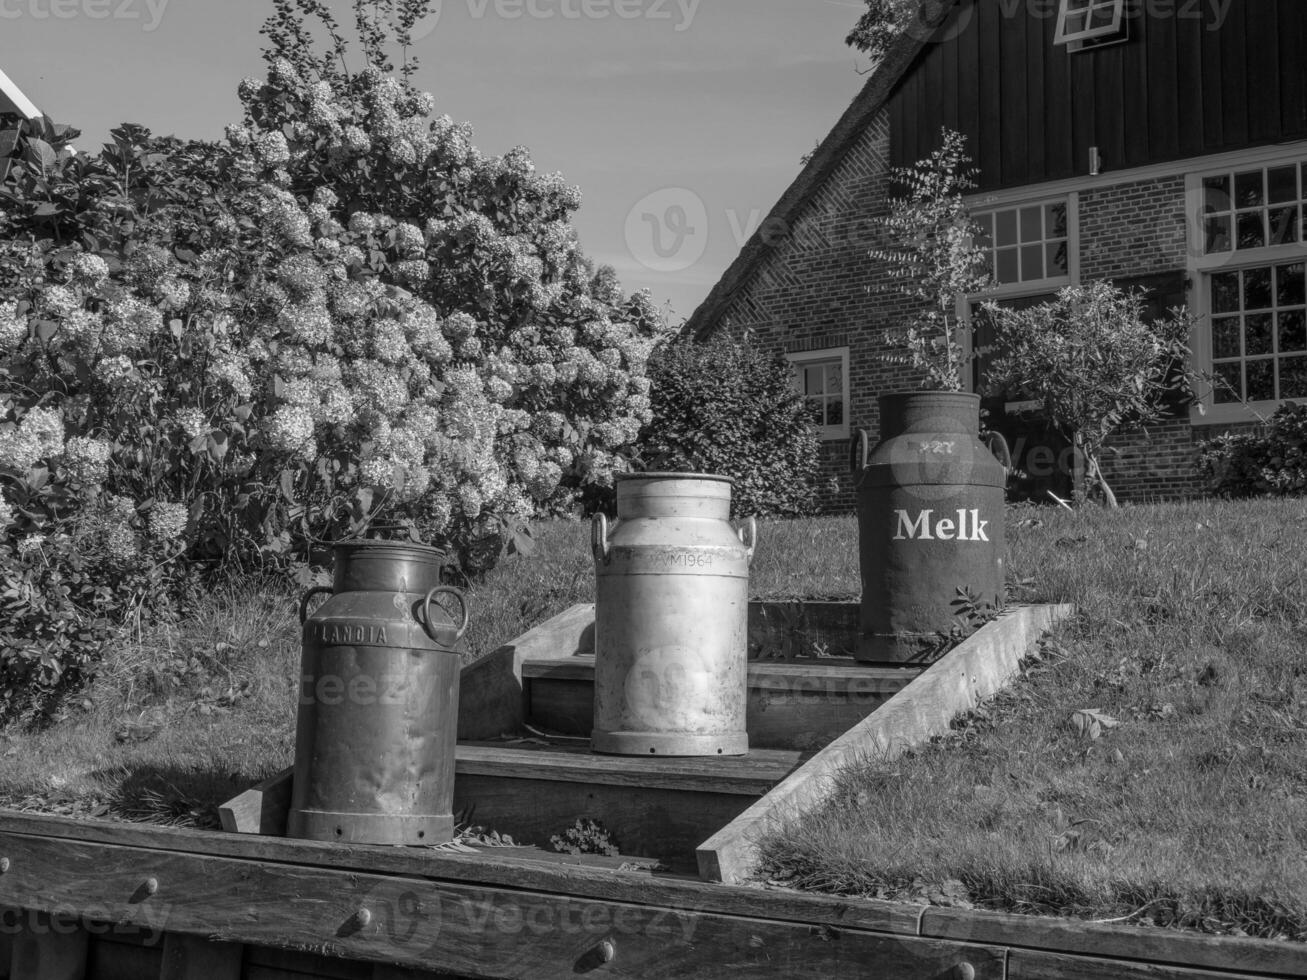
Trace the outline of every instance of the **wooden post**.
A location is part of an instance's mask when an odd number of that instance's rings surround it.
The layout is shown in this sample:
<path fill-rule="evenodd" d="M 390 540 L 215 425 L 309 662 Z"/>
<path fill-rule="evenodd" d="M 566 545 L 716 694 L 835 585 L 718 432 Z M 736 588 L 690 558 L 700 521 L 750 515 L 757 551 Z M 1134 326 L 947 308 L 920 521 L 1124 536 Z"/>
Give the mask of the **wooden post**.
<path fill-rule="evenodd" d="M 77 923 L 30 911 L 21 912 L 21 930 L 14 937 L 10 973 L 13 980 L 85 980 L 89 934 Z"/>

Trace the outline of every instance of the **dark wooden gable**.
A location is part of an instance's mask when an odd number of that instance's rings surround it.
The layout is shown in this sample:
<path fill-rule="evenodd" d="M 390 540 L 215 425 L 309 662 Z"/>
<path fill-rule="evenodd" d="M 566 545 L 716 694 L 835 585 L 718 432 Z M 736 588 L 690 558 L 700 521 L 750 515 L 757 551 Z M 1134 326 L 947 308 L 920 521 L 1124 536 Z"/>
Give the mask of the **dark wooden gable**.
<path fill-rule="evenodd" d="M 905 166 L 937 149 L 941 125 L 956 129 L 967 135 L 983 189 L 989 190 L 1088 174 L 1090 147 L 1098 146 L 1104 172 L 1307 137 L 1307 0 L 1231 0 L 1218 26 L 1217 6 L 1228 0 L 1127 0 L 1129 40 L 1094 50 L 1075 52 L 1053 44 L 1058 0 L 961 0 L 957 9 L 900 82 L 889 99 L 893 163 Z"/>

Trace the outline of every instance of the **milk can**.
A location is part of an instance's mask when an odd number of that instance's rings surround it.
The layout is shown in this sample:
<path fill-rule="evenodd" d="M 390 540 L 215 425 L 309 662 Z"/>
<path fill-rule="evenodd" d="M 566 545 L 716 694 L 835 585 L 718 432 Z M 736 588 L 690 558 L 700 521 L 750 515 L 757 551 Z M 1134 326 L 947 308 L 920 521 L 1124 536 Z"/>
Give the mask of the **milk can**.
<path fill-rule="evenodd" d="M 617 476 L 617 523 L 611 527 L 602 513 L 594 518 L 592 543 L 596 563 L 595 668 L 593 751 L 613 754 L 691 756 L 746 754 L 748 572 L 756 541 L 756 523 L 752 518 L 738 532 L 729 521 L 732 481 L 726 477 L 697 474 L 642 473 Z"/>
<path fill-rule="evenodd" d="M 865 430 L 853 437 L 852 459 L 857 495 L 862 592 L 857 660 L 881 662 L 917 661 L 951 629 L 963 607 L 958 589 L 966 590 L 979 601 L 1001 606 L 1004 594 L 1004 518 L 1005 468 L 979 438 L 979 396 L 954 392 L 920 392 L 879 397 L 881 442 L 872 450 Z"/>
<path fill-rule="evenodd" d="M 381 844 L 439 844 L 453 838 L 452 804 L 461 658 L 458 647 L 469 618 L 463 593 L 438 584 L 444 553 L 428 546 L 382 541 L 354 541 L 334 546 L 333 586 L 311 589 L 301 602 L 302 656 L 292 800 L 287 832 L 289 837 Z M 308 617 L 310 598 L 324 591 L 332 596 Z"/>

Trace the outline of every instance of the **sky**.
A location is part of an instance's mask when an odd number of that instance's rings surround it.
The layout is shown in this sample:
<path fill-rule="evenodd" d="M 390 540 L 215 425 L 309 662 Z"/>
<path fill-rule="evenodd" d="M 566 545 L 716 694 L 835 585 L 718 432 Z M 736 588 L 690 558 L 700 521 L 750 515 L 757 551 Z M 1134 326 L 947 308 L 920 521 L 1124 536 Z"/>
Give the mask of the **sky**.
<path fill-rule="evenodd" d="M 418 86 L 435 94 L 437 111 L 474 124 L 477 146 L 488 155 L 527 145 L 539 171 L 558 171 L 582 189 L 584 202 L 574 221 L 585 252 L 598 262 L 613 265 L 628 292 L 647 287 L 676 323 L 692 314 L 800 169 L 800 159 L 825 136 L 865 81 L 866 61 L 842 42 L 864 5 L 860 0 L 439 0 L 417 30 Z M 241 115 L 235 89 L 243 77 L 264 75 L 258 28 L 272 8 L 271 0 L 0 0 L 0 68 L 49 116 L 83 130 L 78 146 L 97 149 L 119 122 L 137 122 L 160 134 L 213 139 Z M 349 0 L 330 0 L 343 15 Z"/>

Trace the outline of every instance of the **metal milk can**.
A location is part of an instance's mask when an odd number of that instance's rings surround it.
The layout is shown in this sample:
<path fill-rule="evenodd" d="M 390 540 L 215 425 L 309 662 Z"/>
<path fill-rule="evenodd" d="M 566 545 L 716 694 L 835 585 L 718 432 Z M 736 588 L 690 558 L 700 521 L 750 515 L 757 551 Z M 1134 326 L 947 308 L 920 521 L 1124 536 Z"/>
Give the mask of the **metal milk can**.
<path fill-rule="evenodd" d="M 461 591 L 438 584 L 444 553 L 428 546 L 382 541 L 354 541 L 334 546 L 333 586 L 311 589 L 301 601 L 302 656 L 292 800 L 287 831 L 289 837 L 381 844 L 440 844 L 453 837 L 452 805 L 461 659 L 459 641 L 468 624 L 468 606 Z M 308 617 L 310 598 L 324 591 L 332 596 Z M 457 620 L 437 600 L 457 608 Z"/>
<path fill-rule="evenodd" d="M 865 430 L 855 435 L 851 449 L 857 496 L 862 593 L 857 660 L 881 662 L 907 662 L 919 659 L 950 631 L 960 610 L 959 588 L 999 608 L 1004 599 L 1004 506 L 1006 470 L 979 438 L 979 395 L 954 392 L 919 392 L 879 397 L 881 442 L 872 450 Z"/>
<path fill-rule="evenodd" d="M 592 750 L 610 754 L 692 756 L 746 754 L 749 748 L 746 727 L 748 573 L 756 542 L 756 523 L 752 518 L 737 532 L 730 522 L 731 479 L 702 474 L 646 473 L 617 476 L 617 523 L 611 527 L 602 513 L 594 518 L 592 540 L 596 569 L 594 724 Z"/>

